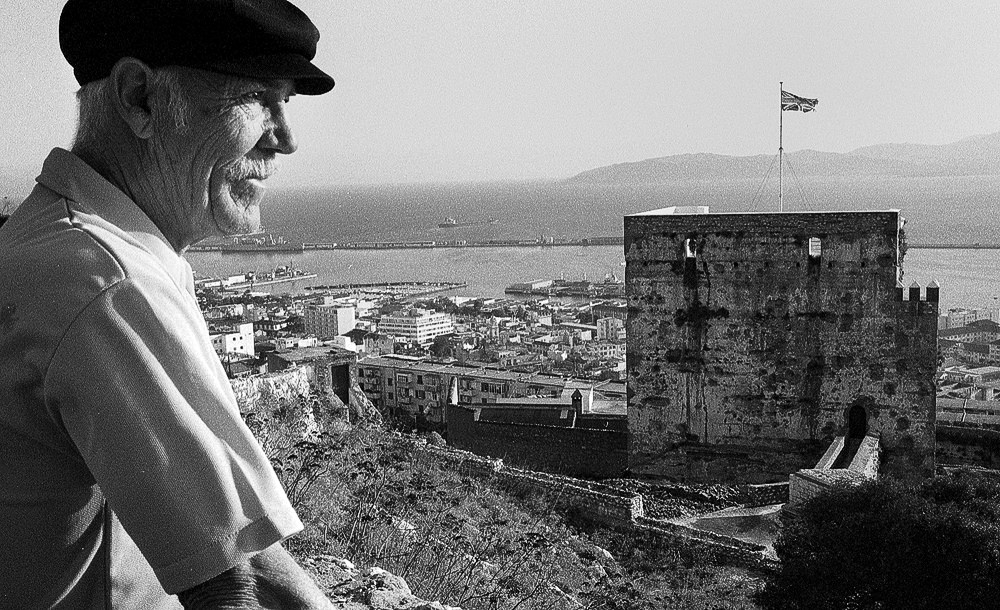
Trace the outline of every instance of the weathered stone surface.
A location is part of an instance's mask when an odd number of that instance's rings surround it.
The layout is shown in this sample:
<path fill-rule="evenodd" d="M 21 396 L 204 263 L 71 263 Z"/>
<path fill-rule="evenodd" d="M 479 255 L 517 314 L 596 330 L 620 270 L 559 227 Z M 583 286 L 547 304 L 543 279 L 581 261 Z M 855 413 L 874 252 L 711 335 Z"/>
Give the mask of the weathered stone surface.
<path fill-rule="evenodd" d="M 887 463 L 882 471 L 932 473 L 934 441 L 934 374 L 936 367 L 936 295 L 920 301 L 920 288 L 904 293 L 896 287 L 901 275 L 900 235 L 898 211 L 837 213 L 641 215 L 625 217 L 625 237 L 628 316 L 629 461 L 633 473 L 667 475 L 686 480 L 715 480 L 757 483 L 782 480 L 790 472 L 813 466 L 835 436 L 846 434 L 852 408 L 861 411 L 868 433 L 880 435 Z M 820 249 L 810 254 L 810 240 L 818 240 Z"/>

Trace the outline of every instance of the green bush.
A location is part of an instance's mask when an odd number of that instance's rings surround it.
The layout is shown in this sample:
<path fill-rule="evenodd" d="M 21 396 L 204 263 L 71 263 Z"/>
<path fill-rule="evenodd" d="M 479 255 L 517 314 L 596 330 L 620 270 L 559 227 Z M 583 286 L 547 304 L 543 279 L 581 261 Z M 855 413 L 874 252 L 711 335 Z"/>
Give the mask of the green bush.
<path fill-rule="evenodd" d="M 834 490 L 803 504 L 794 514 L 784 517 L 782 532 L 774 547 L 781 561 L 781 571 L 768 583 L 759 600 L 763 607 L 771 610 L 924 609 L 960 608 L 970 610 L 1000 607 L 1000 484 L 965 471 L 949 476 L 939 476 L 916 485 L 887 480 Z"/>

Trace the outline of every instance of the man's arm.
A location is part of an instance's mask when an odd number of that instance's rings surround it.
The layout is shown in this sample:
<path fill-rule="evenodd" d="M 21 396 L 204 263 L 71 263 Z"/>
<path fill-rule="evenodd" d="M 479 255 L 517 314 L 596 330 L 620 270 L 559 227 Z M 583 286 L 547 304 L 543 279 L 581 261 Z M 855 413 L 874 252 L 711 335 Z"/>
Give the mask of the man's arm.
<path fill-rule="evenodd" d="M 333 609 L 332 604 L 310 577 L 280 544 L 276 543 L 250 559 L 201 584 L 180 593 L 178 597 L 186 610 L 238 610 L 265 608 L 274 608 L 300 610 L 312 610 Z"/>

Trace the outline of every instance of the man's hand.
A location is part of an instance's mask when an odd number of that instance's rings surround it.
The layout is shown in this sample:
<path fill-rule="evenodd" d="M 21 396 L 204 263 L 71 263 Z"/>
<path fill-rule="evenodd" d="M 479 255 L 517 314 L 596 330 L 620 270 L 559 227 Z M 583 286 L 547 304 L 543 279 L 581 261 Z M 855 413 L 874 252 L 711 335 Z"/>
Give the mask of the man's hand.
<path fill-rule="evenodd" d="M 180 593 L 178 597 L 186 610 L 241 610 L 252 609 L 332 610 L 333 606 L 311 578 L 280 545 L 276 543 L 250 559 L 203 583 Z"/>

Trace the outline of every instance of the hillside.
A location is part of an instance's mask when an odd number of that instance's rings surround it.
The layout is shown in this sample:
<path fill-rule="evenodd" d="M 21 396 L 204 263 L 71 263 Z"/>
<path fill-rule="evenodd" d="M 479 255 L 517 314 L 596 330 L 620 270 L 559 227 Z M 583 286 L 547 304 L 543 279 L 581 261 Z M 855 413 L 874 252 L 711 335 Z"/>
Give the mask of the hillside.
<path fill-rule="evenodd" d="M 664 607 L 697 610 L 754 610 L 759 607 L 752 598 L 763 586 L 765 574 L 732 564 L 713 546 L 649 528 L 607 528 L 587 518 L 564 484 L 544 489 L 531 485 L 504 483 L 491 460 L 450 451 L 438 435 L 420 437 L 393 432 L 376 421 L 346 422 L 325 398 L 286 395 L 273 387 L 253 398 L 253 392 L 239 392 L 245 420 L 266 451 L 306 529 L 286 542 L 287 547 L 314 576 L 322 588 L 345 610 L 430 609 L 456 606 L 466 610 L 574 610 L 582 607 L 651 610 Z M 726 506 L 730 502 L 714 485 L 676 497 L 676 489 L 646 485 L 641 492 L 648 497 L 650 512 L 664 518 Z M 488 467 L 474 467 L 470 460 L 488 463 Z"/>
<path fill-rule="evenodd" d="M 801 177 L 920 177 L 1000 175 L 1000 132 L 992 134 L 972 137 L 945 145 L 885 144 L 862 147 L 846 153 L 836 153 L 807 150 L 785 153 L 786 162 Z M 775 162 L 775 155 L 738 156 L 699 153 L 675 155 L 601 167 L 586 171 L 568 179 L 567 183 L 590 184 L 664 184 L 685 181 L 732 179 L 761 179 Z"/>

